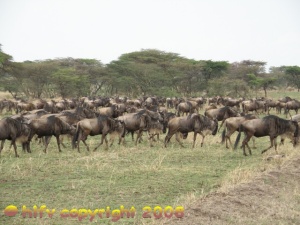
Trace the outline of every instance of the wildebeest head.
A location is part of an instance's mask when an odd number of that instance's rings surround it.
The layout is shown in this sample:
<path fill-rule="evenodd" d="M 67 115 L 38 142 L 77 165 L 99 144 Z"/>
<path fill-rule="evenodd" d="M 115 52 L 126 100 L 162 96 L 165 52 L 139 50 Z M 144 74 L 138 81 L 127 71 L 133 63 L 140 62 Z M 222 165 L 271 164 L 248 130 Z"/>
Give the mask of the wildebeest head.
<path fill-rule="evenodd" d="M 115 131 L 117 131 L 123 139 L 123 136 L 124 138 L 126 132 L 125 125 L 124 121 L 115 119 L 113 119 L 114 123 L 113 121 L 113 126 L 112 130 Z"/>
<path fill-rule="evenodd" d="M 214 135 L 217 133 L 218 127 L 218 121 L 216 117 L 212 120 L 209 118 L 205 116 L 196 114 L 192 114 L 191 117 L 191 119 L 195 121 L 195 128 L 204 131 L 202 130 L 206 130 L 211 131 L 211 134 Z"/>

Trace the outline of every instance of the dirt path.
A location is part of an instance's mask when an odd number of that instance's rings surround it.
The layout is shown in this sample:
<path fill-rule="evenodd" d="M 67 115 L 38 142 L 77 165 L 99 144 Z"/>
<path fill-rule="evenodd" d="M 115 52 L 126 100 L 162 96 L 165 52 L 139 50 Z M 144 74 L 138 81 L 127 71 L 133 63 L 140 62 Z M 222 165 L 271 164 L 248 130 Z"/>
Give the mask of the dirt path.
<path fill-rule="evenodd" d="M 191 207 L 186 209 L 184 218 L 180 220 L 176 219 L 166 221 L 162 224 L 183 224 L 187 225 L 204 224 L 270 224 L 300 224 L 300 158 L 286 162 L 281 169 L 271 171 L 263 174 L 249 183 L 239 185 L 235 187 L 227 193 L 213 193 L 201 199 Z"/>

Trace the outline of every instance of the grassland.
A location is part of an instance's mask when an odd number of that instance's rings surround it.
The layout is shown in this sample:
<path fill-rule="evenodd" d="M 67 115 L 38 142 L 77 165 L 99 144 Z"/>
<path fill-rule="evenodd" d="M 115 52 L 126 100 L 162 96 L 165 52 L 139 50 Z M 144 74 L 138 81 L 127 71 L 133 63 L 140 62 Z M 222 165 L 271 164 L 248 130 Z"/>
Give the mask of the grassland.
<path fill-rule="evenodd" d="M 7 142 L 0 158 L 0 224 L 71 224 L 146 224 L 159 223 L 152 218 L 142 218 L 144 206 L 154 207 L 159 205 L 163 209 L 167 206 L 175 207 L 179 206 L 188 207 L 200 197 L 219 190 L 225 191 L 238 183 L 249 181 L 258 174 L 277 165 L 265 160 L 269 155 L 274 155 L 274 149 L 261 156 L 260 150 L 269 146 L 269 137 L 257 139 L 257 149 L 252 150 L 253 156 L 244 157 L 240 148 L 236 151 L 226 149 L 220 142 L 221 138 L 219 133 L 215 136 L 206 137 L 204 146 L 200 147 L 200 135 L 197 139 L 196 147 L 192 149 L 192 134 L 184 142 L 185 148 L 181 148 L 173 137 L 168 147 L 164 149 L 162 141 L 165 135 L 160 136 L 161 141 L 154 143 L 155 146 L 150 148 L 146 140 L 136 146 L 131 140 L 130 135 L 126 137 L 126 146 L 118 146 L 116 143 L 106 151 L 102 145 L 96 152 L 87 152 L 82 145 L 80 153 L 71 149 L 70 142 L 66 141 L 67 146 L 62 153 L 58 152 L 54 138 L 50 143 L 47 154 L 42 152 L 43 147 L 37 143 L 32 143 L 32 154 L 22 153 L 18 145 L 20 158 L 15 158 L 13 151 L 8 149 Z M 117 223 L 112 222 L 112 216 L 105 218 L 95 217 L 91 223 L 87 217 L 80 221 L 76 218 L 60 218 L 61 209 L 89 209 L 93 210 L 109 206 L 111 210 L 118 209 L 122 205 L 129 210 L 132 206 L 137 210 L 134 218 L 121 218 Z M 43 205 L 56 210 L 51 220 L 45 212 L 43 218 L 27 218 L 23 218 L 21 214 L 23 204 L 32 209 L 35 204 L 38 208 Z M 13 217 L 5 216 L 3 210 L 11 204 L 18 208 L 18 213 Z M 285 146 L 279 146 L 279 152 L 288 155 L 295 154 L 295 150 L 290 148 L 291 144 L 287 141 Z M 88 142 L 92 149 L 100 140 L 100 136 L 89 137 Z M 231 140 L 235 140 L 234 134 Z"/>

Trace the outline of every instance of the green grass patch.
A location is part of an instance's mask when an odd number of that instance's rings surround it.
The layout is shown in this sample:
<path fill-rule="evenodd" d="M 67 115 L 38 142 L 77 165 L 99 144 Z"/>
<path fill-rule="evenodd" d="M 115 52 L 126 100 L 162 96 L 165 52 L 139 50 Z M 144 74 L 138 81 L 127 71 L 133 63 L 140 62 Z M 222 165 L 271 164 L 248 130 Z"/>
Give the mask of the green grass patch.
<path fill-rule="evenodd" d="M 81 154 L 72 149 L 69 141 L 65 141 L 67 147 L 62 149 L 62 153 L 58 152 L 55 139 L 51 140 L 47 154 L 42 152 L 43 147 L 36 142 L 32 143 L 32 154 L 21 152 L 21 148 L 18 144 L 19 158 L 15 158 L 13 150 L 8 151 L 8 141 L 0 156 L 0 224 L 112 224 L 112 215 L 108 218 L 102 218 L 97 217 L 91 222 L 86 218 L 80 222 L 77 218 L 60 218 L 61 209 L 104 209 L 108 206 L 112 209 L 119 209 L 121 205 L 129 210 L 133 205 L 137 212 L 134 218 L 121 218 L 116 224 L 145 224 L 152 223 L 153 219 L 142 219 L 143 207 L 148 206 L 152 208 L 159 205 L 163 209 L 167 206 L 177 207 L 182 205 L 186 207 L 199 197 L 210 193 L 225 185 L 235 184 L 251 177 L 252 172 L 263 171 L 268 163 L 261 154 L 261 150 L 269 146 L 269 137 L 260 138 L 256 140 L 257 149 L 252 150 L 252 156 L 244 157 L 240 148 L 236 151 L 226 149 L 224 145 L 220 144 L 221 138 L 221 131 L 215 136 L 207 136 L 203 147 L 200 147 L 201 137 L 197 138 L 196 147 L 192 150 L 192 134 L 183 142 L 185 147 L 181 148 L 173 136 L 167 148 L 163 147 L 164 134 L 160 141 L 154 143 L 154 147 L 150 147 L 145 137 L 143 142 L 135 146 L 130 136 L 126 136 L 126 146 L 118 146 L 116 143 L 106 151 L 102 145 L 96 152 L 87 152 L 81 142 Z M 38 208 L 44 204 L 50 209 L 57 209 L 50 220 L 45 212 L 43 218 L 23 218 L 21 214 L 23 204 L 32 210 L 35 204 Z M 5 216 L 3 210 L 11 204 L 18 208 L 18 213 L 13 217 Z M 92 150 L 99 142 L 100 136 L 89 137 L 87 142 Z M 270 149 L 266 154 L 274 154 L 274 150 Z M 280 152 L 284 152 L 286 147 L 280 147 Z M 236 134 L 231 137 L 234 143 Z M 292 145 L 287 141 L 284 146 Z M 294 97 L 299 97 L 297 92 Z M 286 96 L 281 93 L 280 97 Z"/>

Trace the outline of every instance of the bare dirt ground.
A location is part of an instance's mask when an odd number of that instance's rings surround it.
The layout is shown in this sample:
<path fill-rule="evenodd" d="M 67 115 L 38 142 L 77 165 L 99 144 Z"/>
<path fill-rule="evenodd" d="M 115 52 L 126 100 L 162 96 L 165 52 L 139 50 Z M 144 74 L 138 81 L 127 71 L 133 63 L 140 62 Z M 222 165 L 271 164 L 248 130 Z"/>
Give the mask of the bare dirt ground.
<path fill-rule="evenodd" d="M 280 168 L 266 172 L 263 172 L 260 176 L 249 182 L 240 184 L 225 192 L 216 192 L 209 195 L 196 201 L 192 206 L 185 209 L 185 216 L 181 219 L 173 219 L 168 221 L 164 221 L 163 224 L 188 224 L 192 225 L 199 224 L 300 224 L 300 157 L 286 162 Z"/>

